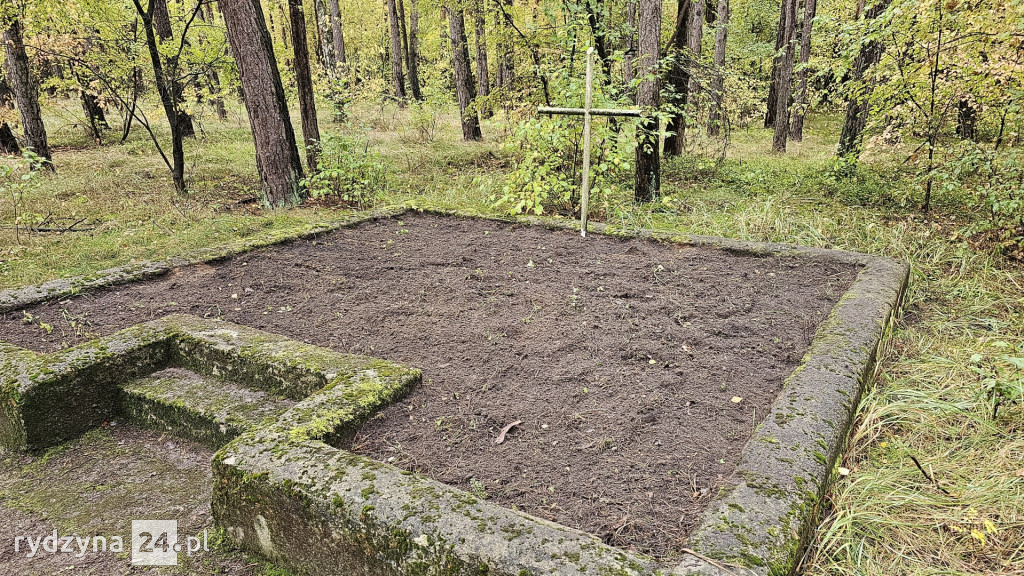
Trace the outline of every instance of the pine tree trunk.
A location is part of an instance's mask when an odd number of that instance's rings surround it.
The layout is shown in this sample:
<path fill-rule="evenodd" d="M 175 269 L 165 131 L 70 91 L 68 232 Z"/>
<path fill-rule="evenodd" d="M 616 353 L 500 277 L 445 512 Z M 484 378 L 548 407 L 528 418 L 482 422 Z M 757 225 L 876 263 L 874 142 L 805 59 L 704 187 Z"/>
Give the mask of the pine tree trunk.
<path fill-rule="evenodd" d="M 816 13 L 816 0 L 804 0 L 805 3 L 801 30 L 799 63 L 801 68 L 797 71 L 797 85 L 790 139 L 794 141 L 802 141 L 803 137 L 804 120 L 808 105 L 808 74 L 807 65 L 809 61 L 811 50 L 812 32 L 813 24 Z"/>
<path fill-rule="evenodd" d="M 41 158 L 46 160 L 45 167 L 51 171 L 55 171 L 39 104 L 38 84 L 31 74 L 27 55 L 23 41 L 21 21 L 14 17 L 2 35 L 6 56 L 6 69 L 7 79 L 15 96 L 24 132 L 24 145 L 30 148 Z"/>
<path fill-rule="evenodd" d="M 724 116 L 724 84 L 726 57 L 727 37 L 729 18 L 729 0 L 718 0 L 714 58 L 715 75 L 712 82 L 711 90 L 714 101 L 709 117 L 708 134 L 715 137 L 721 133 Z"/>
<path fill-rule="evenodd" d="M 258 0 L 220 0 L 221 9 L 239 72 L 244 100 L 248 113 L 255 143 L 257 166 L 261 181 L 264 200 L 269 206 L 280 207 L 298 203 L 307 196 L 301 184 L 303 172 L 281 80 L 274 54 L 272 41 Z"/>
<path fill-rule="evenodd" d="M 403 67 L 403 54 L 399 20 L 396 2 L 396 0 L 387 0 L 387 5 L 390 36 L 390 57 L 394 95 L 398 101 L 400 106 L 404 106 L 404 102 L 406 97 Z"/>
<path fill-rule="evenodd" d="M 773 142 L 773 151 L 778 152 L 786 152 L 790 120 L 789 110 L 792 93 L 792 84 L 795 53 L 795 26 L 797 15 L 797 0 L 784 0 L 786 10 L 785 41 L 783 54 L 779 67 L 779 78 L 777 94 Z"/>
<path fill-rule="evenodd" d="M 861 152 L 863 131 L 866 126 L 869 113 L 869 99 L 871 88 L 860 92 L 858 85 L 862 84 L 869 69 L 879 62 L 884 48 L 878 41 L 870 40 L 862 46 L 854 62 L 850 82 L 859 89 L 848 97 L 845 118 L 837 149 L 837 157 L 847 162 L 849 170 L 854 167 Z M 865 19 L 869 22 L 880 16 L 888 7 L 892 0 L 880 0 L 864 12 Z"/>
<path fill-rule="evenodd" d="M 332 39 L 333 43 L 335 64 L 344 69 L 347 59 L 343 31 L 343 26 L 339 3 L 339 0 L 329 0 L 332 31 Z"/>
<path fill-rule="evenodd" d="M 490 93 L 489 70 L 488 66 L 487 47 L 484 7 L 482 0 L 477 0 L 474 12 L 475 32 L 476 65 L 477 81 L 477 97 L 486 98 Z"/>
<path fill-rule="evenodd" d="M 451 45 L 453 69 L 455 76 L 455 85 L 460 114 L 463 137 L 465 141 L 482 140 L 482 135 L 478 117 L 476 113 L 469 110 L 475 95 L 472 74 L 469 63 L 468 44 L 465 28 L 464 14 L 461 8 L 453 10 L 445 6 L 444 9 L 447 13 L 449 28 L 449 40 Z"/>
<path fill-rule="evenodd" d="M 419 101 L 423 100 L 418 71 L 419 61 L 419 16 L 416 4 L 416 0 L 409 0 L 409 43 L 407 55 L 407 64 L 410 88 L 414 98 Z"/>
<path fill-rule="evenodd" d="M 668 134 L 665 139 L 664 147 L 666 156 L 677 156 L 682 154 L 685 135 L 685 119 L 683 111 L 687 103 L 688 89 L 690 76 L 687 67 L 687 58 L 685 53 L 688 45 L 689 23 L 692 0 L 679 0 L 674 32 L 667 46 L 666 52 L 675 56 L 674 62 L 667 75 L 668 90 L 675 104 L 680 110 L 669 119 L 666 128 Z M 636 70 L 642 76 L 643 72 Z"/>
<path fill-rule="evenodd" d="M 290 17 L 294 64 L 293 62 L 299 100 L 301 120 L 307 161 L 307 166 L 310 173 L 315 173 L 318 168 L 318 151 L 320 139 L 315 103 L 315 96 L 310 69 L 306 31 L 306 25 L 303 6 L 303 0 L 288 0 Z"/>
<path fill-rule="evenodd" d="M 783 49 L 785 42 L 786 8 L 787 8 L 786 1 L 783 0 L 780 7 L 780 18 L 777 30 L 776 40 L 768 94 L 766 105 L 766 112 L 764 120 L 764 128 L 770 128 L 775 125 L 778 82 Z"/>
<path fill-rule="evenodd" d="M 637 73 L 644 79 L 638 88 L 637 101 L 639 106 L 645 110 L 646 115 L 638 127 L 638 144 L 636 150 L 636 179 L 634 197 L 636 202 L 652 202 L 660 196 L 660 158 L 657 131 L 657 120 L 649 113 L 659 106 L 659 83 L 657 72 L 660 53 L 661 0 L 639 0 L 638 45 Z"/>

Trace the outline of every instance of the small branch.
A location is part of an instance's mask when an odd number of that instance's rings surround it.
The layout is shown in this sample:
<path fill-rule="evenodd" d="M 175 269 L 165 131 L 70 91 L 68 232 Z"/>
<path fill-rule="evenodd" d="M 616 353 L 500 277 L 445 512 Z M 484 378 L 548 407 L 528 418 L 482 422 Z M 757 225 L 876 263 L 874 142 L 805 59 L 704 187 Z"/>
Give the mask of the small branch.
<path fill-rule="evenodd" d="M 910 458 L 925 477 L 929 481 L 939 490 L 943 493 L 948 496 L 953 497 L 951 493 L 939 485 L 937 481 L 926 471 L 916 457 L 908 454 Z"/>

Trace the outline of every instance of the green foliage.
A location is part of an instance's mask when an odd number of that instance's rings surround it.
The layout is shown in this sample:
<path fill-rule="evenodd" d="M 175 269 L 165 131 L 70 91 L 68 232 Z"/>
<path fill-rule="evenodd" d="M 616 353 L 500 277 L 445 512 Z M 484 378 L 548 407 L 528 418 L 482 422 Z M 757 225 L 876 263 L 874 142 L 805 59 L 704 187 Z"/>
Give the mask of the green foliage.
<path fill-rule="evenodd" d="M 319 171 L 304 182 L 313 199 L 333 199 L 345 206 L 360 208 L 365 207 L 388 190 L 388 175 L 386 165 L 377 151 L 370 151 L 368 143 L 351 137 L 331 135 L 322 140 L 319 158 Z"/>
<path fill-rule="evenodd" d="M 13 216 L 16 242 L 20 243 L 20 230 L 22 226 L 36 226 L 46 218 L 42 215 L 31 212 L 26 212 L 23 208 L 24 199 L 26 194 L 31 188 L 35 179 L 46 160 L 36 154 L 31 149 L 25 149 L 22 158 L 13 165 L 5 163 L 0 165 L 0 192 L 10 197 L 13 210 Z"/>
<path fill-rule="evenodd" d="M 991 355 L 975 354 L 971 357 L 972 370 L 982 378 L 980 393 L 983 398 L 991 407 L 992 418 L 996 420 L 1000 406 L 1021 402 L 1024 398 L 1024 346 L 1015 350 L 1009 343 L 1000 341 L 995 343 L 996 347 L 1004 349 L 1009 353 Z"/>
<path fill-rule="evenodd" d="M 582 136 L 580 120 L 563 118 L 526 120 L 518 126 L 506 144 L 506 149 L 516 158 L 515 166 L 499 196 L 492 198 L 495 206 L 512 214 L 542 214 L 552 212 L 571 215 L 578 211 L 581 177 Z M 631 145 L 618 142 L 617 134 L 602 122 L 594 121 L 591 154 L 591 206 L 595 217 L 599 217 L 602 209 L 607 209 L 607 199 L 622 188 L 621 181 L 630 172 L 629 153 L 633 151 Z"/>

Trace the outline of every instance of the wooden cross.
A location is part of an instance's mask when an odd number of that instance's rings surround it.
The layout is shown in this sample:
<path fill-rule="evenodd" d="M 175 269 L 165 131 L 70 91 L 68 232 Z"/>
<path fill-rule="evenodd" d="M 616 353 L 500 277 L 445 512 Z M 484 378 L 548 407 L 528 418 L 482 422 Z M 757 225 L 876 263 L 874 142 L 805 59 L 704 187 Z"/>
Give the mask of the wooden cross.
<path fill-rule="evenodd" d="M 581 191 L 581 236 L 585 237 L 587 233 L 590 184 L 590 177 L 591 120 L 592 116 L 603 116 L 612 117 L 616 116 L 641 118 L 641 109 L 612 109 L 592 108 L 593 69 L 595 48 L 589 47 L 586 54 L 586 87 L 584 108 L 572 108 L 538 107 L 538 113 L 552 115 L 571 115 L 584 117 L 584 137 L 583 160 Z"/>

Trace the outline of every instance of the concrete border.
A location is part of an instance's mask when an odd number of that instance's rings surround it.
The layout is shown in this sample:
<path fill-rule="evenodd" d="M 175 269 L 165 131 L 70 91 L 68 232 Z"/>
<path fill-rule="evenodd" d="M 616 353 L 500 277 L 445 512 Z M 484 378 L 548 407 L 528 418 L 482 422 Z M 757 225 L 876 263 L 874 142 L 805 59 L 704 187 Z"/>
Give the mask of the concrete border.
<path fill-rule="evenodd" d="M 215 505 L 225 526 L 235 525 L 236 541 L 290 565 L 300 566 L 302 559 L 274 546 L 274 535 L 296 530 L 323 536 L 309 541 L 335 553 L 326 554 L 310 547 L 296 548 L 315 564 L 362 574 L 368 566 L 387 574 L 525 574 L 557 573 L 562 574 L 718 574 L 724 562 L 733 570 L 762 575 L 791 574 L 815 522 L 816 504 L 823 497 L 852 422 L 860 395 L 874 373 L 875 363 L 909 279 L 909 266 L 894 260 L 852 252 L 594 225 L 592 232 L 621 237 L 647 237 L 659 241 L 718 249 L 731 253 L 827 260 L 862 267 L 855 281 L 820 327 L 802 363 L 786 381 L 770 412 L 743 449 L 739 466 L 709 508 L 684 546 L 699 554 L 674 567 L 656 567 L 650 560 L 607 547 L 588 535 L 489 504 L 448 486 L 343 451 L 345 410 L 331 409 L 331 393 L 323 390 L 305 399 L 304 419 L 321 422 L 318 433 L 303 436 L 300 443 L 280 426 L 290 419 L 298 426 L 297 405 L 272 427 L 246 432 L 219 453 L 214 465 L 219 482 Z M 178 258 L 108 270 L 89 277 L 52 281 L 36 287 L 0 291 L 0 313 L 87 290 L 155 276 L 185 265 L 216 260 L 253 249 L 383 218 L 399 217 L 409 211 L 401 208 L 356 215 L 341 221 L 200 251 Z M 9 369 L 32 370 L 33 358 L 0 342 L 0 390 L 10 390 Z M 479 218 L 558 229 L 575 229 L 574 222 L 528 218 L 503 218 L 457 211 L 421 210 L 438 215 Z M 355 554 L 359 549 L 366 564 L 337 564 L 337 553 Z M 288 514 L 280 516 L 255 505 L 257 495 Z M 0 439 L 17 437 L 19 431 L 5 428 L 0 416 Z M 75 349 L 66 352 L 68 371 L 77 366 Z M 485 527 L 496 526 L 505 538 Z M 526 536 L 532 533 L 545 534 L 539 539 Z M 327 573 L 308 566 L 310 573 Z"/>

